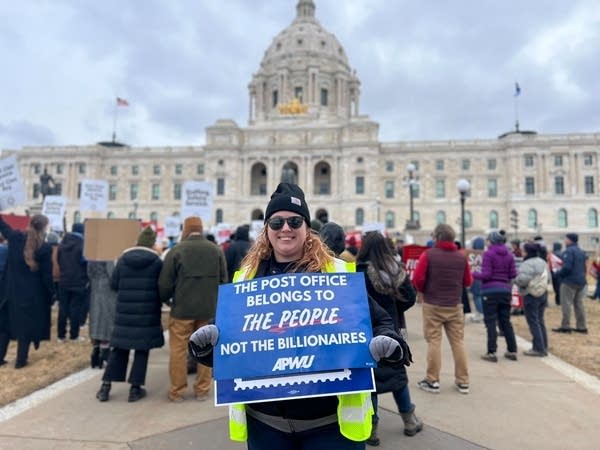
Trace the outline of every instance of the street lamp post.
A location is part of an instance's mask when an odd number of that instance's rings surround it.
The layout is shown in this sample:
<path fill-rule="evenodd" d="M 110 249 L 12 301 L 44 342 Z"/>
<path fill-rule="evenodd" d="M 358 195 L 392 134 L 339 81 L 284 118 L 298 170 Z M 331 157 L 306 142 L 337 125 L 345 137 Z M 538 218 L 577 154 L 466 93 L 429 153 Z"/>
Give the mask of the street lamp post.
<path fill-rule="evenodd" d="M 461 211 L 461 245 L 464 250 L 465 247 L 465 203 L 466 195 L 470 188 L 470 184 L 468 180 L 464 179 L 459 179 L 456 185 L 458 191 L 460 195 Z"/>
<path fill-rule="evenodd" d="M 420 228 L 419 222 L 414 220 L 414 186 L 417 182 L 414 175 L 416 170 L 416 166 L 412 163 L 407 165 L 408 176 L 409 200 L 409 219 L 407 220 L 406 227 L 407 230 L 415 230 Z"/>

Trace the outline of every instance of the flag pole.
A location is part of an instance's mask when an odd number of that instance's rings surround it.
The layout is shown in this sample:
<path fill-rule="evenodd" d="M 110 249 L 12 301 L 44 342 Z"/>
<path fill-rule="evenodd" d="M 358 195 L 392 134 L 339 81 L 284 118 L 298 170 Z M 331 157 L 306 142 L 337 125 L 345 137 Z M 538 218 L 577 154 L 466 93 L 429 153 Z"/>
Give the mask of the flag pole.
<path fill-rule="evenodd" d="M 515 131 L 519 133 L 519 118 L 518 101 L 521 91 L 521 89 L 518 83 L 519 82 L 515 82 L 515 92 L 514 96 L 515 112 Z"/>
<path fill-rule="evenodd" d="M 116 141 L 116 127 L 117 123 L 118 107 L 118 102 L 115 100 L 114 108 L 113 121 L 112 141 L 113 145 Z"/>

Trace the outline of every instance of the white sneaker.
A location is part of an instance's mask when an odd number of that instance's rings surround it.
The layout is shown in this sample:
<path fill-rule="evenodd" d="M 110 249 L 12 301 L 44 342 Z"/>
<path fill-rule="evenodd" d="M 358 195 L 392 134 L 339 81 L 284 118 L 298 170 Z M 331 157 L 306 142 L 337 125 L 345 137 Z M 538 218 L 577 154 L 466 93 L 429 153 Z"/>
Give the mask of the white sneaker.
<path fill-rule="evenodd" d="M 66 342 L 66 339 L 64 338 L 57 338 L 57 343 L 62 344 Z"/>

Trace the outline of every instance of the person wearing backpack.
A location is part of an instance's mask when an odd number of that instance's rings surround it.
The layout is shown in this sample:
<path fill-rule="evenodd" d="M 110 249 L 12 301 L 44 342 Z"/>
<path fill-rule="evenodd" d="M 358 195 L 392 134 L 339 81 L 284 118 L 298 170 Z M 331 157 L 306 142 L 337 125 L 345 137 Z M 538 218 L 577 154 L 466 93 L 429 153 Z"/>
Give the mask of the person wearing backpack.
<path fill-rule="evenodd" d="M 548 355 L 548 341 L 546 328 L 544 318 L 544 313 L 548 304 L 547 299 L 547 294 L 549 279 L 549 275 L 546 261 L 540 257 L 541 248 L 539 244 L 533 242 L 529 242 L 524 245 L 525 254 L 523 263 L 519 267 L 517 276 L 515 282 L 519 288 L 520 293 L 524 296 L 524 309 L 526 318 L 532 337 L 532 349 L 524 351 L 524 355 L 528 356 L 543 357 Z"/>

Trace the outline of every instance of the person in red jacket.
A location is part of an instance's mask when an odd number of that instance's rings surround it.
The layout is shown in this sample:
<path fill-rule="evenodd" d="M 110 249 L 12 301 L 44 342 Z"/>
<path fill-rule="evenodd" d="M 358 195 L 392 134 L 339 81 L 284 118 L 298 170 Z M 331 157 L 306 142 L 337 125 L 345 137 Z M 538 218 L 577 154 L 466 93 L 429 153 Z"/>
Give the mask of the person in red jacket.
<path fill-rule="evenodd" d="M 450 225 L 440 224 L 434 229 L 433 236 L 435 242 L 433 247 L 422 254 L 415 270 L 413 282 L 423 302 L 423 324 L 424 336 L 428 344 L 426 377 L 417 386 L 430 393 L 439 393 L 440 389 L 441 349 L 442 327 L 444 328 L 452 350 L 455 366 L 455 386 L 461 394 L 469 394 L 469 379 L 466 350 L 464 343 L 464 317 L 462 303 L 462 289 L 471 285 L 473 279 L 466 256 L 458 250 L 454 242 L 456 234 Z"/>

